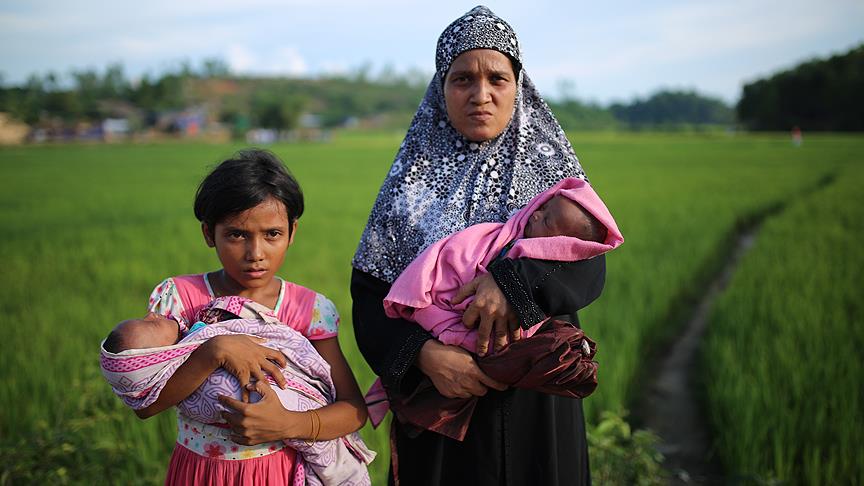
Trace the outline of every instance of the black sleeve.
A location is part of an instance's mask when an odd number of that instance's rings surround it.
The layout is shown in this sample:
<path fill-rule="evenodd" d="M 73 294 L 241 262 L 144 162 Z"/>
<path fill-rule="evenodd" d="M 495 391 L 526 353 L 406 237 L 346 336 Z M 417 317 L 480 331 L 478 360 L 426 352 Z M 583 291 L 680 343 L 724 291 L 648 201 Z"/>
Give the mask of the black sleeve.
<path fill-rule="evenodd" d="M 518 259 L 498 259 L 488 269 L 518 316 L 522 327 L 526 329 L 549 316 L 572 315 L 598 298 L 605 284 L 605 256 L 601 255 L 590 259 L 573 262 L 562 262 L 522 258 Z"/>
<path fill-rule="evenodd" d="M 402 385 L 403 380 L 408 374 L 412 381 L 421 379 L 420 371 L 413 365 L 422 346 L 432 336 L 418 324 L 402 319 L 393 319 L 386 316 L 383 305 L 383 300 L 392 285 L 358 269 L 352 270 L 351 285 L 353 329 L 359 349 L 374 372 L 380 377 L 385 388 L 398 390 Z"/>

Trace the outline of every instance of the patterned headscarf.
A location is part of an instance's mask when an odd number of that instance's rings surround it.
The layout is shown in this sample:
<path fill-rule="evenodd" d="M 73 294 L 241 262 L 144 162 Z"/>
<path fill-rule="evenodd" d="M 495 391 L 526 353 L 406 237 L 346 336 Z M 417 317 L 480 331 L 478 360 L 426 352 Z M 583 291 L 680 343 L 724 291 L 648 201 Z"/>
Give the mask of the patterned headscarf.
<path fill-rule="evenodd" d="M 354 267 L 391 283 L 416 256 L 432 243 L 449 234 L 475 224 L 486 222 L 503 222 L 535 196 L 565 177 L 586 177 L 561 127 L 523 69 L 519 43 L 512 27 L 485 7 L 479 5 L 449 25 L 439 37 L 436 52 L 436 71 L 378 195 L 352 263 Z M 443 81 L 452 62 L 463 52 L 477 48 L 492 49 L 509 56 L 518 72 L 517 92 L 513 116 L 502 134 L 493 139 L 479 143 L 469 141 L 452 126 L 448 118 L 443 91 Z"/>

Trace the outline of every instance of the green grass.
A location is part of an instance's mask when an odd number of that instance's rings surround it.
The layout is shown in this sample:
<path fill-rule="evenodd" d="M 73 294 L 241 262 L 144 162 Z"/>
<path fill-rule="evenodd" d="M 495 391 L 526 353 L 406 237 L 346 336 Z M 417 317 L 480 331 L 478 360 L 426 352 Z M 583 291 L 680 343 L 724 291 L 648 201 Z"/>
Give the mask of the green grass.
<path fill-rule="evenodd" d="M 0 243 L 1 338 L 5 347 L 0 356 L 0 462 L 4 463 L 0 482 L 31 479 L 76 483 L 99 481 L 152 484 L 161 482 L 175 435 L 172 413 L 141 422 L 114 397 L 98 372 L 98 343 L 117 320 L 143 314 L 149 292 L 164 276 L 218 269 L 216 256 L 205 246 L 190 208 L 195 188 L 207 168 L 241 147 L 187 144 L 47 146 L 0 149 L 0 219 L 7 231 Z M 586 402 L 590 421 L 598 421 L 602 411 L 625 409 L 638 389 L 644 359 L 675 329 L 674 314 L 685 299 L 699 294 L 706 272 L 724 255 L 728 238 L 736 225 L 771 206 L 793 198 L 822 175 L 835 172 L 840 164 L 856 159 L 864 146 L 862 137 L 809 137 L 804 147 L 795 150 L 784 136 L 757 136 L 576 133 L 570 137 L 594 185 L 616 217 L 625 236 L 625 244 L 608 257 L 608 278 L 603 297 L 582 314 L 584 327 L 599 343 L 600 387 Z M 400 141 L 402 134 L 341 137 L 328 144 L 277 145 L 272 147 L 298 177 L 306 194 L 307 209 L 280 275 L 331 296 L 344 317 L 339 339 L 362 387 L 367 387 L 374 378 L 354 345 L 350 322 L 349 263 L 372 203 Z M 388 464 L 386 431 L 367 428 L 363 432 L 370 446 L 381 453 L 372 470 L 378 485 Z"/>
<path fill-rule="evenodd" d="M 835 171 L 838 164 L 853 157 L 862 140 L 853 138 L 825 138 L 796 151 L 784 138 L 767 136 L 709 137 L 635 134 L 626 136 L 609 135 L 601 140 L 581 140 L 578 135 L 571 137 L 594 185 L 614 214 L 625 237 L 625 244 L 607 257 L 607 286 L 600 299 L 581 314 L 583 328 L 598 341 L 601 385 L 586 403 L 591 418 L 596 420 L 601 411 L 625 408 L 630 404 L 641 380 L 639 373 L 647 361 L 679 329 L 681 305 L 702 294 L 705 281 L 725 257 L 730 237 L 738 226 L 756 215 L 814 185 L 816 180 Z"/>
<path fill-rule="evenodd" d="M 864 387 L 864 302 L 861 298 L 864 287 L 864 167 L 859 160 L 842 170 L 834 183 L 811 194 L 793 200 L 787 209 L 764 225 L 751 252 L 744 259 L 728 289 L 715 306 L 705 347 L 705 382 L 720 457 L 732 475 L 779 480 L 791 484 L 864 484 Z"/>

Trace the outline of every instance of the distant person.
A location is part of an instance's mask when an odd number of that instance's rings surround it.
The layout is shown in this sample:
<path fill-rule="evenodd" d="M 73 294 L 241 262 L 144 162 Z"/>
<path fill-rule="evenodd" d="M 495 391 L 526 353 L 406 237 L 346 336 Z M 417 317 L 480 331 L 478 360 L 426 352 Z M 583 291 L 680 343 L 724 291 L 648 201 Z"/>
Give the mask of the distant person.
<path fill-rule="evenodd" d="M 434 432 L 421 431 L 392 420 L 390 484 L 496 486 L 500 484 L 590 485 L 587 442 L 581 400 L 506 385 L 485 375 L 469 352 L 459 346 L 445 345 L 417 323 L 388 317 L 382 303 L 395 281 L 423 250 L 447 235 L 480 223 L 502 223 L 536 196 L 567 177 L 586 178 L 566 136 L 525 71 L 517 36 L 508 23 L 481 5 L 452 22 L 438 38 L 434 76 L 378 194 L 352 262 L 353 325 L 358 346 L 389 395 L 406 392 L 426 376 L 443 398 L 478 397 L 470 427 L 461 441 Z M 578 325 L 577 311 L 599 297 L 605 278 L 605 259 L 601 256 L 569 263 L 532 258 L 505 258 L 465 286 L 464 293 L 475 297 L 462 316 L 466 327 L 477 328 L 477 353 L 504 349 L 510 335 L 552 317 Z"/>
<path fill-rule="evenodd" d="M 795 147 L 800 147 L 803 142 L 803 137 L 801 129 L 796 124 L 791 130 L 791 134 L 792 142 Z"/>
<path fill-rule="evenodd" d="M 339 316 L 332 302 L 321 294 L 275 276 L 297 232 L 297 222 L 304 210 L 303 195 L 298 183 L 274 154 L 262 150 L 246 150 L 223 162 L 210 172 L 199 185 L 194 204 L 194 211 L 207 245 L 215 249 L 223 268 L 213 272 L 167 278 L 154 289 L 149 302 L 150 311 L 175 319 L 190 328 L 201 309 L 217 297 L 236 296 L 247 298 L 270 309 L 280 321 L 306 337 L 328 364 L 336 393 L 336 401 L 316 410 L 317 418 L 310 412 L 297 413 L 286 410 L 272 394 L 256 403 L 242 403 L 227 397 L 220 397 L 220 401 L 235 412 L 223 413 L 224 424 L 206 424 L 178 415 L 178 438 L 168 468 L 166 484 L 292 484 L 296 471 L 296 451 L 286 445 L 286 440 L 332 440 L 357 431 L 366 421 L 367 413 L 362 395 L 337 341 Z M 251 336 L 232 334 L 213 339 L 198 347 L 172 375 L 153 403 L 135 412 L 139 417 L 146 418 L 176 405 L 193 393 L 220 366 L 237 378 L 246 402 L 247 387 L 253 380 L 262 383 L 270 376 L 279 383 L 283 378 L 277 362 L 285 362 L 280 353 L 262 345 Z M 229 450 L 232 458 L 216 463 L 209 459 L 209 451 Z M 196 447 L 190 436 L 195 432 L 212 440 L 208 450 L 203 443 Z"/>
<path fill-rule="evenodd" d="M 213 300 L 199 314 L 198 321 L 190 330 L 180 321 L 151 312 L 144 318 L 124 321 L 116 326 L 102 344 L 102 371 L 115 393 L 134 409 L 144 408 L 158 398 L 160 392 L 175 370 L 199 347 L 219 336 L 244 334 L 261 338 L 264 345 L 282 353 L 273 353 L 282 370 L 281 388 L 261 381 L 247 387 L 251 403 L 275 393 L 285 410 L 297 412 L 310 411 L 310 432 L 315 436 L 321 425 L 316 409 L 334 402 L 335 392 L 327 362 L 317 353 L 309 340 L 292 328 L 281 323 L 271 310 L 253 301 L 239 297 L 220 297 Z M 293 439 L 283 441 L 299 453 L 295 473 L 309 478 L 310 485 L 319 482 L 326 485 L 357 484 L 371 484 L 366 465 L 375 457 L 355 432 L 342 438 L 324 441 Z M 228 410 L 215 397 L 223 395 L 239 401 L 242 395 L 241 384 L 224 369 L 219 368 L 212 373 L 196 391 L 177 404 L 178 411 L 185 419 L 206 424 L 223 424 L 221 413 Z M 202 449 L 215 470 L 220 468 L 219 461 L 242 458 L 215 440 L 202 440 L 194 431 L 182 440 L 187 447 Z"/>

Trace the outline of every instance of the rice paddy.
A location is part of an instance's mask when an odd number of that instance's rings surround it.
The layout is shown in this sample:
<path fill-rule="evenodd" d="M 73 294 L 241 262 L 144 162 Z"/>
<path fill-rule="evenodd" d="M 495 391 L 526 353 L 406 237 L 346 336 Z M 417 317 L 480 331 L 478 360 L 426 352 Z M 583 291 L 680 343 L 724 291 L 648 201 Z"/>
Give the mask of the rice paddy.
<path fill-rule="evenodd" d="M 716 326 L 739 347 L 744 332 L 758 332 L 747 310 L 771 316 L 769 331 L 822 328 L 847 339 L 840 348 L 833 339 L 814 337 L 802 343 L 761 337 L 748 352 L 768 372 L 803 361 L 820 367 L 793 367 L 779 376 L 749 376 L 743 366 L 719 365 L 715 355 L 732 344 L 713 340 L 706 352 L 709 409 L 717 402 L 718 453 L 735 472 L 784 478 L 793 472 L 784 464 L 804 458 L 823 469 L 861 479 L 862 450 L 845 462 L 809 446 L 790 454 L 770 445 L 791 440 L 801 427 L 818 428 L 821 437 L 835 437 L 844 428 L 860 433 L 861 365 L 860 304 L 853 298 L 861 289 L 862 253 L 853 238 L 861 235 L 861 176 L 860 161 L 864 140 L 861 136 L 809 136 L 804 146 L 795 148 L 784 135 L 708 135 L 575 133 L 569 136 L 594 186 L 615 215 L 626 243 L 607 257 L 607 281 L 603 296 L 580 315 L 586 332 L 599 343 L 600 387 L 585 401 L 589 422 L 597 422 L 604 411 L 624 411 L 638 392 L 644 364 L 676 330 L 682 305 L 700 294 L 702 284 L 719 263 L 737 226 L 781 204 L 804 205 L 827 193 L 843 224 L 829 218 L 812 247 L 802 238 L 765 230 L 755 250 L 772 258 L 770 266 L 787 273 L 762 275 L 763 280 L 736 279 L 717 311 Z M 140 421 L 114 397 L 98 371 L 98 343 L 117 321 L 143 314 L 150 289 L 166 276 L 218 269 L 217 257 L 204 243 L 190 207 L 195 189 L 208 168 L 241 147 L 225 145 L 162 144 L 158 145 L 43 146 L 0 149 L 0 219 L 7 232 L 1 240 L 0 355 L 0 483 L 18 484 L 23 482 L 161 484 L 174 439 L 174 418 L 171 412 Z M 351 258 L 375 196 L 400 141 L 401 133 L 335 137 L 331 143 L 270 146 L 296 175 L 304 189 L 307 208 L 280 275 L 330 296 L 343 315 L 340 342 L 363 389 L 375 379 L 357 350 L 351 331 L 349 281 Z M 773 425 L 763 433 L 728 410 L 761 418 L 786 415 L 796 406 L 820 421 L 789 421 L 782 436 Z M 373 465 L 374 484 L 385 484 L 388 436 L 367 426 L 362 434 L 380 455 Z M 793 262 L 817 253 L 827 260 L 802 277 L 813 283 L 813 299 L 795 298 L 802 269 Z M 769 380 L 801 383 L 808 399 L 799 403 L 779 392 L 763 393 Z M 742 433 L 737 427 L 748 428 L 762 438 L 733 442 L 722 431 Z M 729 392 L 709 386 L 733 381 L 741 395 L 724 399 Z M 812 193 L 819 180 L 832 175 L 836 183 Z M 825 388 L 848 401 L 823 398 Z M 764 274 L 762 262 L 751 273 Z M 754 460 L 742 463 L 732 455 Z"/>
<path fill-rule="evenodd" d="M 834 183 L 791 202 L 786 209 L 763 225 L 755 246 L 741 264 L 726 294 L 716 304 L 705 345 L 704 378 L 719 455 L 730 474 L 738 477 L 768 479 L 793 484 L 864 484 L 864 445 L 860 442 L 864 432 L 864 388 L 860 385 L 864 372 L 864 307 L 861 297 L 864 286 L 864 255 L 861 244 L 864 234 L 864 171 L 860 165 L 850 165 L 840 170 Z"/>

